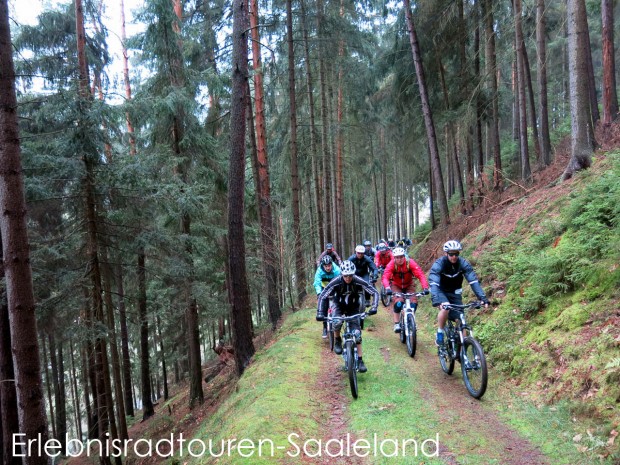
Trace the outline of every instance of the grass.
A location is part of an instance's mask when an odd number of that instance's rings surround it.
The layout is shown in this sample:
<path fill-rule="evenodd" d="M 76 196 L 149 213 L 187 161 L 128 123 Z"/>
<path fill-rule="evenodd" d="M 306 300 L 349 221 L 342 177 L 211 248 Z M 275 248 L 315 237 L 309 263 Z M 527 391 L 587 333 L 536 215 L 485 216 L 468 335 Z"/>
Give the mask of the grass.
<path fill-rule="evenodd" d="M 235 448 L 220 458 L 197 458 L 191 463 L 246 464 L 269 464 L 281 461 L 292 463 L 286 453 L 296 451 L 287 438 L 289 434 L 296 433 L 303 437 L 320 437 L 321 418 L 315 416 L 311 400 L 313 396 L 313 382 L 318 375 L 318 365 L 316 355 L 319 351 L 321 342 L 316 336 L 316 322 L 310 320 L 310 312 L 297 312 L 287 317 L 273 345 L 257 354 L 239 382 L 237 390 L 203 426 L 195 438 L 206 442 L 212 439 L 214 452 L 219 453 L 223 441 L 249 439 L 258 447 L 251 457 L 242 457 L 240 451 Z M 262 456 L 257 455 L 259 443 L 261 447 Z M 252 451 L 248 449 L 241 453 L 248 454 Z M 304 440 L 294 438 L 297 443 Z"/>

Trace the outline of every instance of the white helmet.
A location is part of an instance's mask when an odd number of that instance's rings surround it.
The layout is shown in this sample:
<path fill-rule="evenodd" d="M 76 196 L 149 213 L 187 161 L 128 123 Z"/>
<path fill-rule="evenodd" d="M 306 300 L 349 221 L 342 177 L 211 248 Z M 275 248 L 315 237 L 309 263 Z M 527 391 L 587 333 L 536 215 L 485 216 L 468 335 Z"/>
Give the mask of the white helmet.
<path fill-rule="evenodd" d="M 454 240 L 451 240 L 446 242 L 443 246 L 443 250 L 444 252 L 453 251 L 460 251 L 462 250 L 462 246 L 458 241 Z"/>
<path fill-rule="evenodd" d="M 366 248 L 362 245 L 357 245 L 355 249 L 355 252 L 358 253 L 365 253 Z"/>
<path fill-rule="evenodd" d="M 405 256 L 405 251 L 404 249 L 400 247 L 396 247 L 393 251 L 393 256 L 396 257 L 401 256 Z"/>
<path fill-rule="evenodd" d="M 356 268 L 352 261 L 348 260 L 346 260 L 342 262 L 341 269 L 341 274 L 344 276 L 354 275 L 356 270 Z"/>

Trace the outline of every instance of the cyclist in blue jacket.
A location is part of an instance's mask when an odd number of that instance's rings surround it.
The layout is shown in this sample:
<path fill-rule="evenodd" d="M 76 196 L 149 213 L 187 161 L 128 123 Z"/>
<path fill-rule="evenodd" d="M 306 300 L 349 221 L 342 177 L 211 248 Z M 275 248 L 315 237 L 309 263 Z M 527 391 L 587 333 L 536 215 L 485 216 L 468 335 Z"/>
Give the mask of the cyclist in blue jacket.
<path fill-rule="evenodd" d="M 318 299 L 318 297 L 329 282 L 340 275 L 340 268 L 333 261 L 330 255 L 326 255 L 321 258 L 321 262 L 316 271 L 313 285 L 315 289 Z M 329 304 L 328 299 L 324 299 L 323 304 L 323 313 L 327 315 L 328 306 Z M 323 332 L 322 337 L 327 339 L 327 322 L 323 320 Z"/>
<path fill-rule="evenodd" d="M 476 274 L 471 264 L 465 259 L 459 256 L 463 246 L 457 240 L 450 240 L 443 245 L 444 256 L 436 260 L 431 268 L 429 276 L 432 303 L 434 307 L 440 306 L 440 310 L 438 314 L 438 329 L 436 339 L 436 344 L 441 346 L 444 342 L 444 327 L 449 315 L 448 309 L 444 308 L 450 304 L 462 305 L 462 283 L 464 277 L 471 287 L 477 298 L 488 308 L 489 302 L 479 282 Z"/>

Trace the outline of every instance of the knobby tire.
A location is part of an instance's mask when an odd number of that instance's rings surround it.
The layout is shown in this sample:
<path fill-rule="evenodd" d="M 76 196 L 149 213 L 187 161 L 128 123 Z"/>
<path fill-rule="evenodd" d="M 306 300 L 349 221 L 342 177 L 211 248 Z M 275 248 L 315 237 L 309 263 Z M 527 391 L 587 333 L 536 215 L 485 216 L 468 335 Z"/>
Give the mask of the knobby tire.
<path fill-rule="evenodd" d="M 410 357 L 415 357 L 417 346 L 417 330 L 414 317 L 412 313 L 408 313 L 406 316 L 406 324 L 408 327 L 408 335 L 406 336 L 407 350 Z"/>

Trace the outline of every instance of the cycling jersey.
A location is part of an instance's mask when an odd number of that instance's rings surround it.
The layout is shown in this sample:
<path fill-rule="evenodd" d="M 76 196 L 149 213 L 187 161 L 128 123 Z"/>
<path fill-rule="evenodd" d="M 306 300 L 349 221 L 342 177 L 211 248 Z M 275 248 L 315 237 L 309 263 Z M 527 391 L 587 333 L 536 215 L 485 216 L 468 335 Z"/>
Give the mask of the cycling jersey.
<path fill-rule="evenodd" d="M 334 263 L 332 263 L 332 270 L 329 274 L 324 270 L 322 265 L 317 268 L 313 284 L 317 295 L 321 293 L 324 287 L 326 287 L 329 282 L 340 275 L 340 268 Z"/>
<path fill-rule="evenodd" d="M 377 253 L 375 256 L 375 265 L 378 267 L 382 267 L 385 269 L 390 262 L 393 258 L 392 251 L 390 250 L 385 250 L 387 251 L 382 251 Z"/>
<path fill-rule="evenodd" d="M 371 270 L 373 273 L 373 278 L 376 279 L 378 271 L 373 261 L 368 256 L 364 255 L 358 260 L 356 253 L 347 259 L 355 264 L 356 270 L 355 275 L 363 278 L 368 280 Z"/>
<path fill-rule="evenodd" d="M 406 259 L 403 264 L 398 266 L 393 259 L 385 269 L 382 280 L 383 285 L 386 289 L 393 283 L 401 289 L 409 288 L 414 282 L 414 277 L 418 279 L 423 289 L 427 289 L 429 287 L 428 282 L 420 266 L 412 259 Z"/>

